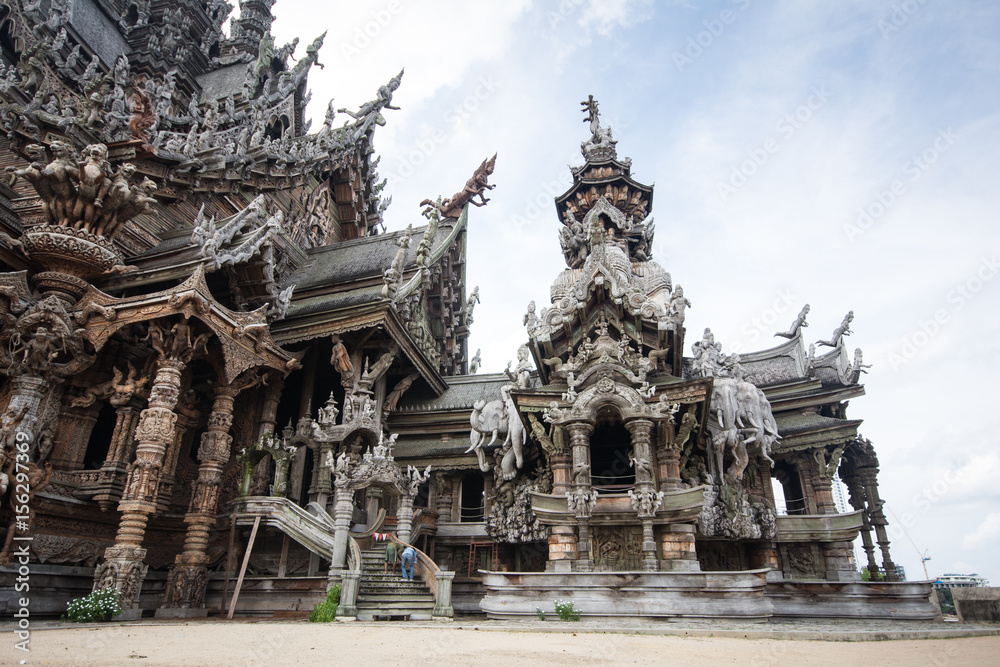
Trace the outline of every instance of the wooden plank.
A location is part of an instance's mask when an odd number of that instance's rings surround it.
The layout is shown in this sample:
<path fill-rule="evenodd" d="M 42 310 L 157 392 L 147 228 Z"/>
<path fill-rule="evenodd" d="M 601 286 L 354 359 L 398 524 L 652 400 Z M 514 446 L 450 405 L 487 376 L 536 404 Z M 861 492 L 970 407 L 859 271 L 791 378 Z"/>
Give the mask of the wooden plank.
<path fill-rule="evenodd" d="M 290 538 L 287 534 L 284 534 L 280 555 L 280 558 L 278 570 L 278 578 L 285 578 L 287 573 L 287 562 Z"/>
<path fill-rule="evenodd" d="M 226 600 L 228 596 L 228 592 L 230 581 L 230 565 L 235 541 L 236 525 L 236 515 L 234 511 L 232 515 L 228 547 L 225 564 L 226 572 L 224 587 L 221 604 L 220 614 L 226 612 Z"/>
<path fill-rule="evenodd" d="M 227 619 L 231 620 L 233 616 L 241 588 L 248 565 L 251 553 L 260 523 L 261 519 L 259 514 L 255 519 L 244 558 L 241 567 L 227 615 Z"/>

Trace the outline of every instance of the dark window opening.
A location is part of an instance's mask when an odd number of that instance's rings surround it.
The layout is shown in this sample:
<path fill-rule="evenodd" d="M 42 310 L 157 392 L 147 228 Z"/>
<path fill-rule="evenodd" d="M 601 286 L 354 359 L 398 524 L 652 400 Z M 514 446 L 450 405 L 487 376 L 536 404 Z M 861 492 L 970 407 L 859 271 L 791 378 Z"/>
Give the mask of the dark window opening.
<path fill-rule="evenodd" d="M 84 457 L 84 469 L 91 470 L 100 469 L 107 458 L 117 421 L 117 414 L 115 408 L 109 404 L 105 404 L 98 414 L 97 419 L 91 431 Z"/>
<path fill-rule="evenodd" d="M 265 134 L 270 140 L 275 141 L 280 139 L 288 128 L 290 123 L 287 117 L 283 115 L 267 125 Z"/>
<path fill-rule="evenodd" d="M 414 507 L 426 508 L 429 507 L 429 479 L 420 485 L 413 502 Z"/>
<path fill-rule="evenodd" d="M 613 413 L 599 415 L 598 422 L 590 439 L 591 475 L 591 485 L 599 492 L 622 492 L 635 487 L 635 471 L 631 464 L 631 435 L 617 416 Z"/>
<path fill-rule="evenodd" d="M 485 495 L 484 478 L 479 472 L 467 474 L 463 477 L 461 493 L 460 522 L 481 522 L 485 520 Z"/>

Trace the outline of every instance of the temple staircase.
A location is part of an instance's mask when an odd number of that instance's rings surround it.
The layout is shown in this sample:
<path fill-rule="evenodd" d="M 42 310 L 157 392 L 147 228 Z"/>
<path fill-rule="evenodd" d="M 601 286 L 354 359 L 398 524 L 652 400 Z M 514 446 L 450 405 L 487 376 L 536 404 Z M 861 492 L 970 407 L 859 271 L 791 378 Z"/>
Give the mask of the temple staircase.
<path fill-rule="evenodd" d="M 357 601 L 357 619 L 362 620 L 431 620 L 435 605 L 434 597 L 426 584 L 418 579 L 413 581 L 403 581 L 399 563 L 387 574 L 383 573 L 385 558 L 385 542 L 375 543 L 372 548 L 361 551 L 362 561 L 362 570 Z"/>

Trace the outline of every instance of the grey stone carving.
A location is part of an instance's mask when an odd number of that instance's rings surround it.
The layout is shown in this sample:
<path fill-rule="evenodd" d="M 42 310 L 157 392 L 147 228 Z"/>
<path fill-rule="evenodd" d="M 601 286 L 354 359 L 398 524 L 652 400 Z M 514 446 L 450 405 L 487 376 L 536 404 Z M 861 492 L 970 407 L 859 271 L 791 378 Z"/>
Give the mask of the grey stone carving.
<path fill-rule="evenodd" d="M 805 304 L 787 332 L 778 332 L 774 334 L 777 337 L 782 337 L 790 339 L 794 338 L 800 334 L 801 329 L 808 326 L 806 319 L 810 309 L 810 304 Z"/>
<path fill-rule="evenodd" d="M 829 341 L 822 340 L 816 341 L 816 344 L 835 348 L 841 345 L 843 337 L 852 333 L 849 327 L 854 317 L 853 311 L 849 311 L 839 326 L 833 332 Z"/>
<path fill-rule="evenodd" d="M 514 478 L 523 465 L 524 459 L 523 449 L 527 439 L 527 435 L 510 393 L 514 385 L 503 385 L 500 390 L 501 398 L 489 402 L 481 400 L 475 403 L 470 418 L 472 429 L 470 436 L 471 444 L 466 453 L 475 452 L 479 461 L 480 469 L 484 472 L 491 470 L 491 464 L 486 461 L 485 452 L 492 449 L 499 437 L 503 436 L 501 447 L 505 449 L 510 446 L 501 463 L 502 479 L 509 480 Z M 490 442 L 485 442 L 487 436 L 491 436 Z"/>

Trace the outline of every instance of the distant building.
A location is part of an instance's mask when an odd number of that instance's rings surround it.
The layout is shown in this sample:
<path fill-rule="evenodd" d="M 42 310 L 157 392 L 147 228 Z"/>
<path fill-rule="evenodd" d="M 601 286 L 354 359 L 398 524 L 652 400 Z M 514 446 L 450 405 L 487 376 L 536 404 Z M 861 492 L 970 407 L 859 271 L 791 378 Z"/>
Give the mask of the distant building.
<path fill-rule="evenodd" d="M 975 573 L 971 574 L 956 574 L 952 573 L 943 575 L 933 582 L 933 587 L 938 589 L 949 588 L 960 588 L 983 587 L 989 586 L 988 579 Z"/>

